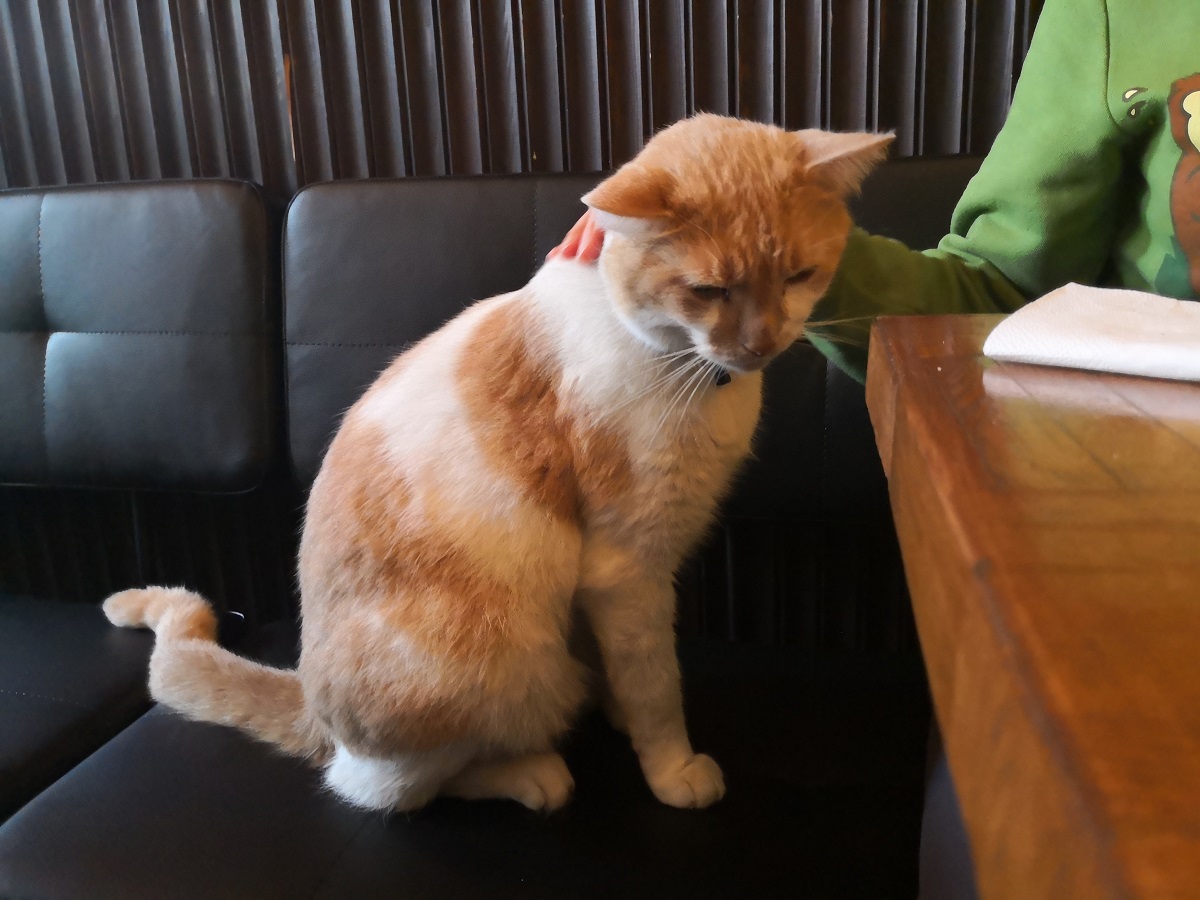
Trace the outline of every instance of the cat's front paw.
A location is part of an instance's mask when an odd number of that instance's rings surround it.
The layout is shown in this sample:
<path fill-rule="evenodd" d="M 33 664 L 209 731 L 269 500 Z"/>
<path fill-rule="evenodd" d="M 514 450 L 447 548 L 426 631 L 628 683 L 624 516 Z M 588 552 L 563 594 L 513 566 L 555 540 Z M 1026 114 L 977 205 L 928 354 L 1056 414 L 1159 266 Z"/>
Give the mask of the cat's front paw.
<path fill-rule="evenodd" d="M 562 757 L 557 752 L 532 757 L 515 774 L 512 792 L 513 798 L 531 810 L 543 812 L 554 812 L 567 804 L 574 790 L 574 780 Z"/>
<path fill-rule="evenodd" d="M 647 772 L 647 780 L 655 796 L 663 803 L 678 808 L 704 808 L 721 799 L 726 792 L 722 771 L 712 758 L 703 754 L 693 754 L 651 774 Z"/>

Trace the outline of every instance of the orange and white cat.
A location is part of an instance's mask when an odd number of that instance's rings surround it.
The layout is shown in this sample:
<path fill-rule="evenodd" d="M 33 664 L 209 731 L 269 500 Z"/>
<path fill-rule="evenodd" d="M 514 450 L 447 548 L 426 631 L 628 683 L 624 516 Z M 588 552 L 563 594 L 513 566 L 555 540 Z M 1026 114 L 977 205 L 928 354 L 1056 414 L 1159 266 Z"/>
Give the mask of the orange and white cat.
<path fill-rule="evenodd" d="M 702 535 L 749 448 L 759 415 L 762 367 L 801 335 L 811 309 L 832 279 L 852 224 L 843 200 L 885 154 L 890 135 L 803 132 L 704 114 L 673 125 L 583 199 L 609 233 L 598 266 L 551 260 L 519 291 L 477 303 L 398 358 L 348 412 L 311 490 L 300 552 L 302 651 L 296 671 L 274 670 L 237 657 L 215 644 L 215 617 L 205 600 L 183 589 L 149 588 L 116 593 L 103 606 L 112 623 L 153 628 L 158 638 L 149 669 L 152 696 L 189 717 L 228 724 L 324 765 L 327 785 L 352 805 L 412 811 L 438 795 L 514 798 L 532 809 L 557 809 L 569 799 L 574 782 L 556 746 L 586 698 L 587 672 L 567 647 L 574 615 L 581 612 L 601 650 L 609 717 L 630 735 L 647 782 L 662 803 L 703 808 L 724 795 L 722 772 L 711 758 L 694 752 L 686 732 L 674 643 L 673 573 Z"/>

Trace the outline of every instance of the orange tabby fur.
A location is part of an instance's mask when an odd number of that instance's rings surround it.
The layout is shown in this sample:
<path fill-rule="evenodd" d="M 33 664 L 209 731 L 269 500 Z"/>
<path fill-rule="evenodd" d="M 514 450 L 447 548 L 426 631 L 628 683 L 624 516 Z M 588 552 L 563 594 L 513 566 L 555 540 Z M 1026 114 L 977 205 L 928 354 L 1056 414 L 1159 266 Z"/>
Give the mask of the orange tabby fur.
<path fill-rule="evenodd" d="M 104 606 L 112 622 L 156 629 L 150 688 L 155 697 L 193 718 L 229 723 L 326 766 L 326 781 L 340 796 L 362 807 L 414 809 L 438 794 L 510 797 L 537 809 L 564 804 L 574 782 L 554 748 L 588 693 L 586 671 L 567 647 L 573 619 L 581 612 L 600 648 L 613 718 L 628 731 L 648 782 L 660 800 L 678 806 L 707 806 L 725 793 L 720 769 L 687 742 L 673 642 L 673 572 L 701 535 L 748 449 L 758 415 L 762 367 L 801 334 L 808 313 L 833 276 L 851 225 L 843 200 L 885 151 L 888 136 L 799 132 L 702 115 L 661 132 L 637 158 L 585 197 L 610 233 L 598 267 L 552 261 L 521 291 L 477 304 L 398 359 L 347 414 L 312 488 L 300 553 L 303 653 L 294 673 L 257 666 L 217 647 L 212 611 L 199 596 L 177 589 L 147 588 L 115 594 Z M 734 374 L 725 387 L 712 382 L 718 365 Z"/>

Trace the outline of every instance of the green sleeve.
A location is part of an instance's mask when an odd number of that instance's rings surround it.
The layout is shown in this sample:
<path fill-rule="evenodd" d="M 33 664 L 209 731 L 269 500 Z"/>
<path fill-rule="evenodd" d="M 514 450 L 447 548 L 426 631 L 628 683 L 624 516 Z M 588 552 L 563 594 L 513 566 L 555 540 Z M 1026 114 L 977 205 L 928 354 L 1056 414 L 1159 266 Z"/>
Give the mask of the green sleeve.
<path fill-rule="evenodd" d="M 863 381 L 870 318 L 882 314 L 1010 312 L 1027 301 L 1069 281 L 1099 282 L 1110 253 L 1120 210 L 1119 195 L 1123 163 L 1122 138 L 1108 108 L 1108 26 L 1105 0 L 1048 0 L 1042 12 L 1006 122 L 981 168 L 968 187 L 954 212 L 950 232 L 933 252 L 916 253 L 893 241 L 854 232 L 831 288 L 813 312 L 812 322 L 853 320 L 810 331 L 811 342 L 848 373 Z"/>
<path fill-rule="evenodd" d="M 940 251 L 914 252 L 900 242 L 854 229 L 832 286 L 810 317 L 810 323 L 831 322 L 828 326 L 807 328 L 808 340 L 828 358 L 858 381 L 865 381 L 866 351 L 872 317 L 882 314 L 985 313 L 1011 312 L 1025 303 L 1027 298 L 994 268 L 983 263 L 971 263 Z"/>

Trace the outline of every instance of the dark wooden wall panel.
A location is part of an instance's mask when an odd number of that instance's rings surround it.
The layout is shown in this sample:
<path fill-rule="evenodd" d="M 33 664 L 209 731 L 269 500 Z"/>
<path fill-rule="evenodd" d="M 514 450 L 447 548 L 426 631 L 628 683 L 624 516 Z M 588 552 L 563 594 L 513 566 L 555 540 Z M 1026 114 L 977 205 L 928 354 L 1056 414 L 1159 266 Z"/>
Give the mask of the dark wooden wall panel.
<path fill-rule="evenodd" d="M 655 130 L 697 110 L 734 114 L 794 127 L 896 129 L 900 154 L 985 152 L 1002 121 L 1042 0 L 137 0 L 27 0 L 0 4 L 0 181 L 7 186 L 224 175 L 248 178 L 285 197 L 306 183 L 334 178 L 601 169 L 621 164 Z"/>

